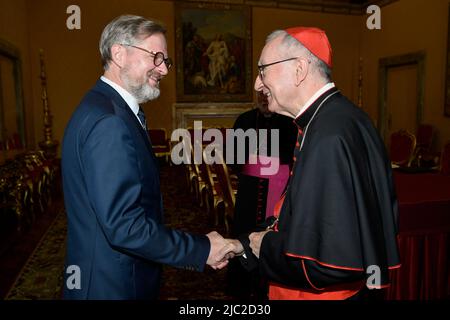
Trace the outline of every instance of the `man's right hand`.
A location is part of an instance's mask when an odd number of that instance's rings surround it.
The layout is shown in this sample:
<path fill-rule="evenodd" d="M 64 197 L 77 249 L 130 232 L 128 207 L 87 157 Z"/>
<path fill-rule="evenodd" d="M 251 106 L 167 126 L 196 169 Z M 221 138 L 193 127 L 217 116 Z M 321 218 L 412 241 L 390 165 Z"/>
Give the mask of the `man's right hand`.
<path fill-rule="evenodd" d="M 228 264 L 228 260 L 225 256 L 224 247 L 227 246 L 228 242 L 227 240 L 223 238 L 220 234 L 215 231 L 213 231 L 205 235 L 209 238 L 211 247 L 208 258 L 206 263 L 214 269 L 222 269 Z"/>
<path fill-rule="evenodd" d="M 226 239 L 227 243 L 228 244 L 224 246 L 218 256 L 222 255 L 223 259 L 227 259 L 228 260 L 237 256 L 240 256 L 244 254 L 244 248 L 242 244 L 239 240 L 235 239 Z"/>

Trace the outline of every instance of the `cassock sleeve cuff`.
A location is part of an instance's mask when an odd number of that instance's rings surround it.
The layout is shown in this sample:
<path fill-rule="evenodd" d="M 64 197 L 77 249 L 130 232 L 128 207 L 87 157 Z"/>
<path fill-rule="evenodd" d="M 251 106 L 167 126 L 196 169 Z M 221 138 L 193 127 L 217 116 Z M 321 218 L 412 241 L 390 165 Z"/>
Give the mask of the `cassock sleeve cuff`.
<path fill-rule="evenodd" d="M 249 234 L 243 234 L 238 237 L 238 239 L 241 243 L 243 246 L 244 250 L 244 254 L 238 258 L 240 262 L 244 269 L 248 270 L 246 271 L 251 271 L 257 268 L 258 268 L 259 262 L 258 264 L 258 259 L 256 257 L 252 252 L 250 245 Z"/>

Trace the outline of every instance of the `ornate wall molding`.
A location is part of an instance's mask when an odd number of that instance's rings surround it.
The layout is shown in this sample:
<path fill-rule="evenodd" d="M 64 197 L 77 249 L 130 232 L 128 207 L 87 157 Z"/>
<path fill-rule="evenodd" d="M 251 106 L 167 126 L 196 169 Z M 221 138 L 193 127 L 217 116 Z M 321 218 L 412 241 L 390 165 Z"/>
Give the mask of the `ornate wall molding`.
<path fill-rule="evenodd" d="M 399 0 L 373 0 L 369 1 L 365 0 L 361 0 L 357 1 L 353 0 L 342 1 L 332 0 L 255 0 L 212 0 L 208 1 L 204 0 L 167 0 L 165 1 L 178 2 L 186 2 L 204 4 L 247 5 L 253 7 L 260 7 L 275 8 L 317 12 L 341 14 L 354 15 L 362 15 L 366 14 L 366 8 L 370 5 L 374 4 L 382 7 Z"/>
<path fill-rule="evenodd" d="M 210 123 L 213 123 L 215 119 L 219 120 L 228 119 L 233 122 L 240 114 L 253 108 L 255 103 L 212 103 L 175 103 L 172 105 L 173 123 L 173 129 L 180 128 L 187 128 L 191 122 L 199 120 L 206 120 Z"/>

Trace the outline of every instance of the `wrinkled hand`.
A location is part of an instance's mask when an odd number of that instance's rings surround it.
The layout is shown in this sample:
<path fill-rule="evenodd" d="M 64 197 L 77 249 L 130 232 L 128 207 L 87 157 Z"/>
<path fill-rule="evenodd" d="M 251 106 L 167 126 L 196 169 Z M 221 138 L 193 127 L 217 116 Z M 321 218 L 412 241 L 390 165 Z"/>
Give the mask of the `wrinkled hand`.
<path fill-rule="evenodd" d="M 243 246 L 239 240 L 233 239 L 226 239 L 227 243 L 222 249 L 219 254 L 223 256 L 223 259 L 229 260 L 230 259 L 236 257 L 234 256 L 239 256 L 244 254 L 244 250 Z"/>
<path fill-rule="evenodd" d="M 261 244 L 263 238 L 267 232 L 272 231 L 270 230 L 265 230 L 267 231 L 258 232 L 254 232 L 249 235 L 250 244 L 250 248 L 251 248 L 254 255 L 258 258 L 259 258 Z"/>
<path fill-rule="evenodd" d="M 214 269 L 221 269 L 225 267 L 228 263 L 228 258 L 225 258 L 226 253 L 223 249 L 229 244 L 228 240 L 224 239 L 220 234 L 215 231 L 212 231 L 206 235 L 209 239 L 211 247 L 207 261 L 207 264 L 211 266 Z"/>

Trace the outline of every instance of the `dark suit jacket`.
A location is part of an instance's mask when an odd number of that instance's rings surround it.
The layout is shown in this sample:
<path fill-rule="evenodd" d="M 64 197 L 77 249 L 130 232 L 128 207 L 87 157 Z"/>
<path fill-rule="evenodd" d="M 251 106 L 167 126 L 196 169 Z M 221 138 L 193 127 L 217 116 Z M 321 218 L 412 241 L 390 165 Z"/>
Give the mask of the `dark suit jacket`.
<path fill-rule="evenodd" d="M 84 98 L 73 114 L 66 128 L 62 148 L 62 170 L 64 197 L 68 220 L 68 230 L 64 293 L 65 299 L 153 299 L 157 297 L 162 263 L 185 269 L 203 271 L 210 249 L 209 241 L 205 235 L 192 235 L 163 226 L 163 213 L 158 164 L 153 152 L 150 140 L 136 117 L 123 99 L 111 86 L 100 80 Z M 67 268 L 74 265 L 81 271 L 80 288 L 73 288 L 76 281 L 72 272 L 67 272 Z"/>

